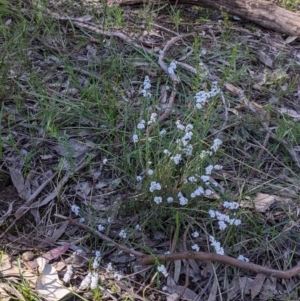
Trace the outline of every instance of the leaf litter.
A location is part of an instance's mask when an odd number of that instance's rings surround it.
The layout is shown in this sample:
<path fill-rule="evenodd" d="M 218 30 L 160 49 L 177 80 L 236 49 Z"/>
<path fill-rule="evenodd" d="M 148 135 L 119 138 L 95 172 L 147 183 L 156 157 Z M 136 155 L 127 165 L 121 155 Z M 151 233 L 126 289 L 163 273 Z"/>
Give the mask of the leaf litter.
<path fill-rule="evenodd" d="M 68 259 L 76 255 L 67 255 L 65 247 L 52 249 L 52 243 L 63 244 L 67 241 L 71 242 L 70 249 L 75 249 L 84 237 L 79 236 L 78 228 L 53 217 L 52 212 L 59 212 L 68 216 L 69 212 L 68 208 L 75 202 L 87 208 L 84 219 L 103 224 L 107 235 L 116 239 L 123 225 L 139 218 L 134 215 L 128 218 L 119 213 L 120 200 L 125 199 L 133 193 L 123 190 L 122 183 L 130 181 L 116 172 L 112 166 L 105 166 L 99 163 L 94 165 L 91 173 L 86 172 L 91 158 L 85 154 L 91 153 L 95 161 L 101 162 L 103 158 L 102 150 L 98 146 L 99 140 L 95 138 L 94 129 L 103 128 L 100 120 L 84 117 L 81 125 L 89 125 L 92 129 L 78 129 L 68 128 L 63 115 L 58 113 L 55 117 L 55 123 L 63 125 L 58 137 L 66 137 L 63 141 L 55 141 L 48 139 L 44 128 L 34 122 L 38 107 L 38 98 L 44 96 L 29 93 L 28 104 L 24 105 L 31 114 L 32 124 L 26 123 L 18 109 L 10 104 L 5 109 L 16 125 L 12 135 L 17 138 L 17 148 L 21 150 L 26 148 L 33 151 L 29 162 L 26 161 L 27 155 L 20 156 L 5 139 L 3 143 L 3 167 L 10 175 L 12 183 L 17 190 L 19 199 L 1 207 L 6 213 L 1 216 L 2 223 L 9 225 L 8 214 L 14 206 L 14 215 L 20 222 L 17 226 L 21 229 L 19 241 L 13 235 L 0 238 L 18 246 L 29 244 L 29 240 L 34 240 L 39 247 L 46 236 L 49 240 L 47 248 L 52 250 L 47 253 L 45 249 L 42 257 L 63 262 L 61 258 Z M 31 50 L 30 59 L 35 69 L 43 79 L 50 92 L 49 100 L 58 95 L 57 106 L 72 111 L 82 102 L 80 90 L 74 83 L 70 74 L 56 54 L 51 53 L 59 49 L 77 65 L 73 70 L 82 86 L 88 85 L 90 76 L 96 78 L 99 69 L 94 73 L 87 71 L 79 62 L 95 63 L 97 59 L 98 42 L 69 53 L 68 49 L 77 45 L 71 38 L 66 45 L 60 38 L 49 37 L 42 42 L 38 39 L 34 41 L 38 48 Z M 265 193 L 258 193 L 249 201 L 245 199 L 245 208 L 250 204 L 249 211 L 253 208 L 260 214 L 276 221 L 289 218 L 288 207 L 295 200 L 276 196 L 277 190 L 281 190 L 284 182 L 277 178 L 277 171 L 266 161 L 263 172 L 270 175 L 270 187 L 260 175 L 249 180 L 236 166 L 234 161 L 227 162 L 227 170 L 220 172 L 218 184 L 226 187 L 222 181 L 229 181 L 232 186 L 230 198 L 234 198 L 239 191 L 235 189 L 241 182 L 249 185 L 250 190 L 265 184 Z M 232 37 L 233 41 L 242 33 L 242 38 L 256 56 L 254 64 L 262 64 L 272 69 L 276 63 L 275 57 L 282 51 L 285 55 L 285 60 L 291 62 L 289 44 L 294 43 L 293 37 L 283 42 L 281 35 L 246 29 L 241 33 L 238 25 Z M 258 296 L 265 301 L 266 296 L 275 296 L 279 285 L 273 277 L 267 278 L 263 284 L 262 275 L 240 276 L 237 282 L 232 282 L 233 287 L 228 287 L 229 291 L 233 289 L 234 294 L 228 294 L 230 301 L 241 297 L 245 300 Z M 71 292 L 63 286 L 53 265 L 45 263 L 38 281 L 37 291 L 48 300 L 60 300 Z M 219 299 L 222 271 L 213 269 L 211 262 L 204 264 L 195 260 L 192 265 L 195 275 L 201 271 L 204 294 L 210 301 Z M 244 107 L 235 106 L 233 110 L 238 113 L 243 121 L 245 110 L 250 108 L 259 122 L 269 126 L 268 115 L 261 105 L 253 101 L 247 102 L 240 91 L 232 91 L 233 104 L 242 103 Z M 184 259 L 173 266 L 173 274 L 166 279 L 170 300 L 175 300 L 182 292 L 184 285 Z M 269 91 L 271 95 L 275 93 L 273 83 L 282 80 L 286 73 L 280 74 L 275 70 L 261 77 L 261 67 L 257 70 L 253 69 L 253 77 L 257 76 L 263 79 L 254 87 L 252 99 L 259 98 L 259 90 Z M 167 251 L 168 240 L 165 235 L 142 234 L 137 232 L 134 237 L 154 253 Z M 142 31 L 140 42 L 144 47 L 163 47 L 172 36 L 171 29 L 167 28 L 167 34 L 156 30 Z M 130 257 L 113 249 L 111 245 L 107 244 L 106 260 L 113 262 L 118 270 L 127 271 L 126 266 L 130 261 Z M 217 24 L 201 25 L 201 30 L 206 32 L 202 44 L 202 48 L 211 49 L 214 33 L 222 33 L 222 27 Z M 224 141 L 233 142 L 232 137 L 242 137 L 241 141 L 251 139 L 252 133 L 246 128 L 235 126 L 224 132 Z M 18 86 L 25 91 L 29 91 L 29 74 L 16 68 L 10 77 L 19 79 Z M 287 101 L 284 106 L 276 109 L 280 114 L 297 119 L 299 109 Z M 199 291 L 195 282 L 185 289 L 182 297 L 192 300 L 198 297 Z M 10 276 L 19 277 L 20 272 L 14 260 L 13 266 L 9 265 Z M 36 274 L 30 273 L 23 267 L 22 272 L 32 283 L 36 283 Z M 287 285 L 280 285 L 282 291 L 289 293 L 293 287 L 292 280 L 286 281 Z M 93 20 L 90 14 L 82 17 L 76 17 L 76 22 L 89 22 Z M 109 214 L 95 217 L 95 210 L 104 213 L 114 213 L 113 221 L 106 220 Z M 261 146 L 251 140 L 250 149 L 246 150 L 246 158 L 252 150 Z M 131 281 L 146 281 L 128 273 L 127 279 Z M 133 38 L 138 36 L 139 32 L 130 32 L 125 27 L 123 31 Z M 237 120 L 235 114 L 230 114 L 228 124 L 234 124 Z M 86 272 L 87 258 L 77 265 Z M 212 69 L 221 62 L 229 64 L 224 57 L 220 62 L 211 62 Z M 46 149 L 43 154 L 36 154 L 34 147 Z M 4 133 L 8 133 L 8 123 L 4 120 L 3 125 Z M 12 259 L 3 254 L 5 266 Z M 87 252 L 97 246 L 93 244 L 85 247 Z M 291 146 L 281 142 L 285 149 L 291 151 Z M 34 218 L 23 217 L 28 210 Z M 134 100 L 135 93 L 124 92 Z M 137 291 L 141 284 L 137 282 L 133 287 Z M 243 63 L 250 66 L 252 62 L 245 59 Z M 10 287 L 9 294 L 18 295 Z M 245 241 L 245 251 L 251 253 Z M 18 254 L 12 247 L 11 251 L 14 256 Z M 280 250 L 274 248 L 272 252 L 278 254 Z M 127 11 L 129 19 L 134 12 Z M 0 277 L 5 277 L 9 274 L 3 274 L 4 267 Z M 171 49 L 171 54 L 176 54 L 176 49 Z M 257 129 L 255 117 L 252 122 Z M 59 171 L 48 174 L 48 170 Z M 30 172 L 23 172 L 29 166 Z M 263 49 L 260 45 L 270 45 Z M 297 156 L 293 155 L 293 160 L 297 160 Z M 289 260 L 292 254 L 286 254 Z M 122 290 L 127 291 L 122 283 Z M 46 56 L 40 54 L 41 49 Z M 34 135 L 30 135 L 30 131 L 34 131 Z M 124 95 L 118 97 L 123 100 Z M 198 240 L 203 243 L 203 238 Z M 67 95 L 69 99 L 63 99 Z M 57 164 L 61 160 L 63 164 Z"/>

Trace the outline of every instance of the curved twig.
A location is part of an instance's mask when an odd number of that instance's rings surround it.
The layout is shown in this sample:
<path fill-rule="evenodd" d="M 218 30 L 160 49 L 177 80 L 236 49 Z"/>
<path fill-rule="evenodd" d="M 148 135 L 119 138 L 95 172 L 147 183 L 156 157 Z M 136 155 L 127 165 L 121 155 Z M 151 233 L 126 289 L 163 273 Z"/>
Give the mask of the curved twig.
<path fill-rule="evenodd" d="M 180 260 L 185 259 L 191 259 L 206 260 L 225 264 L 252 271 L 256 273 L 274 277 L 279 278 L 288 279 L 300 273 L 300 264 L 286 271 L 278 270 L 252 263 L 241 261 L 232 257 L 224 255 L 220 255 L 212 253 L 204 252 L 193 252 L 189 251 L 185 252 L 169 254 L 149 255 L 144 254 L 144 253 L 127 248 L 127 247 L 116 242 L 112 239 L 93 229 L 88 226 L 74 220 L 75 219 L 58 214 L 54 215 L 65 220 L 68 220 L 70 224 L 75 225 L 84 230 L 88 232 L 92 233 L 96 235 L 103 240 L 112 243 L 116 248 L 134 256 L 138 257 L 138 264 L 143 266 L 155 263 L 158 260 L 163 262 L 170 261 Z"/>
<path fill-rule="evenodd" d="M 189 259 L 207 260 L 215 262 L 223 263 L 228 265 L 249 270 L 258 273 L 278 278 L 288 279 L 300 273 L 300 264 L 286 271 L 278 270 L 252 263 L 241 261 L 232 257 L 224 255 L 220 255 L 212 253 L 202 252 L 192 252 L 187 252 L 177 253 L 166 255 L 158 255 L 154 256 L 148 255 L 144 257 L 139 260 L 139 265 L 146 265 L 151 264 L 158 260 L 163 262 L 167 261 L 171 261 L 190 258 Z"/>

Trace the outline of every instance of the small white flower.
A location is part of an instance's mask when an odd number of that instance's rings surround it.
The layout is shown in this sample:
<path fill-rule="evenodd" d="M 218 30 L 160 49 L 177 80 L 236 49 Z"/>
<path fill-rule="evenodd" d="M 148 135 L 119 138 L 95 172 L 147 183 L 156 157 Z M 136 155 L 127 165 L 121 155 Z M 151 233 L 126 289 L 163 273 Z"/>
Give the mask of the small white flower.
<path fill-rule="evenodd" d="M 203 175 L 200 177 L 203 182 L 207 185 L 209 185 L 209 183 L 210 177 L 206 175 Z"/>
<path fill-rule="evenodd" d="M 155 196 L 154 199 L 154 201 L 156 204 L 160 204 L 162 201 L 162 197 L 158 196 Z"/>
<path fill-rule="evenodd" d="M 244 255 L 239 255 L 237 259 L 241 261 L 249 262 L 249 259 L 243 256 Z"/>
<path fill-rule="evenodd" d="M 174 162 L 177 166 L 180 162 L 182 158 L 181 154 L 177 154 L 173 157 L 170 158 L 174 161 Z"/>
<path fill-rule="evenodd" d="M 84 278 L 79 287 L 79 290 L 83 290 L 87 289 L 90 285 L 91 284 L 91 280 L 92 274 L 89 272 L 85 278 Z"/>
<path fill-rule="evenodd" d="M 216 170 L 222 170 L 223 168 L 223 166 L 217 164 L 216 166 L 215 164 L 213 168 Z"/>
<path fill-rule="evenodd" d="M 176 64 L 173 60 L 170 64 L 170 66 L 168 68 L 168 72 L 170 75 L 174 74 L 174 70 L 176 69 Z"/>
<path fill-rule="evenodd" d="M 209 212 L 208 212 L 211 218 L 215 218 L 216 216 L 216 211 L 215 211 L 211 209 L 210 208 Z"/>
<path fill-rule="evenodd" d="M 213 193 L 212 192 L 210 189 L 206 189 L 205 192 L 205 196 L 209 196 Z"/>
<path fill-rule="evenodd" d="M 199 109 L 202 109 L 203 107 L 201 103 L 196 103 L 196 107 Z"/>
<path fill-rule="evenodd" d="M 151 88 L 151 84 L 150 81 L 149 76 L 145 76 L 145 77 L 143 85 L 145 90 L 147 90 Z"/>
<path fill-rule="evenodd" d="M 124 240 L 127 236 L 126 231 L 122 229 L 119 233 L 119 237 L 123 238 Z"/>
<path fill-rule="evenodd" d="M 166 135 L 167 131 L 164 129 L 160 131 L 160 136 L 162 136 Z"/>
<path fill-rule="evenodd" d="M 143 179 L 142 176 L 136 176 L 136 178 L 137 182 L 143 181 L 141 180 Z"/>
<path fill-rule="evenodd" d="M 206 167 L 205 170 L 206 175 L 211 175 L 213 168 L 214 168 L 213 165 L 210 165 Z"/>
<path fill-rule="evenodd" d="M 108 161 L 107 157 L 106 159 L 105 157 L 102 162 L 104 163 L 102 164 L 106 164 Z"/>
<path fill-rule="evenodd" d="M 151 175 L 149 176 L 153 175 L 154 171 L 151 169 L 150 169 L 147 171 L 148 175 Z"/>
<path fill-rule="evenodd" d="M 113 275 L 115 279 L 117 279 L 119 282 L 123 277 L 124 276 L 120 274 L 116 272 L 117 273 L 113 273 L 115 274 Z"/>
<path fill-rule="evenodd" d="M 180 205 L 183 206 L 187 204 L 188 203 L 188 199 L 183 196 L 181 192 L 179 192 L 178 195 Z"/>
<path fill-rule="evenodd" d="M 225 253 L 223 248 L 221 247 L 220 242 L 216 241 L 214 237 L 210 236 L 211 245 L 215 248 L 216 253 L 220 255 L 224 255 Z"/>
<path fill-rule="evenodd" d="M 216 152 L 222 143 L 222 141 L 221 140 L 217 138 L 217 139 L 214 140 L 213 144 L 210 149 L 214 151 L 215 152 Z"/>
<path fill-rule="evenodd" d="M 177 120 L 175 124 L 176 124 L 177 128 L 182 131 L 186 130 L 185 129 L 185 126 L 181 124 L 180 120 Z"/>
<path fill-rule="evenodd" d="M 137 126 L 138 129 L 144 129 L 145 127 L 145 120 L 141 120 Z"/>
<path fill-rule="evenodd" d="M 192 154 L 193 149 L 193 145 L 189 144 L 185 147 L 183 148 L 181 148 L 181 152 L 187 156 L 191 156 Z"/>
<path fill-rule="evenodd" d="M 239 206 L 239 204 L 235 202 L 230 202 L 226 201 L 223 203 L 223 207 L 231 210 L 237 209 Z"/>
<path fill-rule="evenodd" d="M 75 215 L 79 215 L 79 210 L 80 208 L 76 205 L 72 205 L 71 207 L 71 211 L 75 213 Z"/>
<path fill-rule="evenodd" d="M 71 278 L 73 274 L 73 269 L 72 265 L 67 265 L 67 270 L 63 278 L 63 280 L 65 283 L 69 283 Z"/>
<path fill-rule="evenodd" d="M 93 261 L 92 268 L 94 269 L 98 269 L 100 265 L 99 266 L 98 257 L 95 257 Z"/>
<path fill-rule="evenodd" d="M 197 252 L 199 252 L 200 248 L 199 248 L 198 244 L 194 244 L 191 248 Z"/>
<path fill-rule="evenodd" d="M 103 225 L 99 224 L 98 226 L 98 230 L 99 232 L 103 232 L 105 229 L 105 227 Z"/>
<path fill-rule="evenodd" d="M 168 156 L 172 155 L 171 154 L 171 152 L 166 149 L 163 151 L 165 155 L 166 154 Z"/>
<path fill-rule="evenodd" d="M 108 223 L 112 223 L 113 222 L 113 218 L 112 217 L 108 217 L 107 220 Z"/>
<path fill-rule="evenodd" d="M 152 181 L 150 184 L 150 186 L 149 191 L 152 192 L 156 190 L 161 190 L 161 186 L 158 182 Z"/>
<path fill-rule="evenodd" d="M 106 268 L 106 272 L 108 273 L 113 271 L 115 269 L 112 267 L 112 263 L 110 262 L 109 262 Z"/>
<path fill-rule="evenodd" d="M 221 230 L 225 230 L 227 226 L 225 222 L 221 220 L 221 221 L 218 222 L 219 228 Z"/>
<path fill-rule="evenodd" d="M 186 132 L 184 136 L 181 140 L 181 141 L 183 145 L 183 146 L 187 146 L 187 145 L 190 141 L 192 138 L 193 134 L 190 130 L 189 132 Z"/>
<path fill-rule="evenodd" d="M 204 194 L 204 190 L 200 185 L 194 192 L 194 193 L 196 196 L 200 196 Z"/>
<path fill-rule="evenodd" d="M 84 223 L 85 222 L 85 218 L 83 217 L 82 216 L 79 220 L 80 223 Z"/>
<path fill-rule="evenodd" d="M 200 232 L 196 231 L 192 233 L 192 236 L 195 238 L 199 237 L 199 233 Z"/>
<path fill-rule="evenodd" d="M 137 134 L 134 134 L 132 137 L 133 142 L 136 143 L 140 140 L 139 139 Z"/>
<path fill-rule="evenodd" d="M 168 204 L 169 203 L 173 202 L 173 197 L 168 197 L 167 200 Z"/>
<path fill-rule="evenodd" d="M 100 258 L 101 256 L 101 252 L 97 250 L 95 252 L 95 256 L 96 258 Z"/>
<path fill-rule="evenodd" d="M 135 227 L 135 229 L 141 231 L 142 229 L 140 225 L 138 223 Z"/>
<path fill-rule="evenodd" d="M 207 52 L 205 49 L 202 49 L 201 52 L 201 54 L 205 55 Z"/>
<path fill-rule="evenodd" d="M 196 182 L 197 181 L 195 176 L 191 176 L 187 179 L 191 182 Z"/>
<path fill-rule="evenodd" d="M 72 254 L 77 255 L 79 255 L 84 253 L 82 249 L 78 249 Z"/>
<path fill-rule="evenodd" d="M 158 271 L 160 272 L 166 277 L 169 275 L 164 265 L 159 265 L 157 268 Z"/>
<path fill-rule="evenodd" d="M 144 97 L 149 98 L 153 95 L 148 91 L 144 89 L 141 90 L 141 91 Z"/>
<path fill-rule="evenodd" d="M 96 289 L 98 286 L 99 277 L 98 273 L 93 273 L 91 276 L 91 281 L 90 288 L 92 289 Z"/>
<path fill-rule="evenodd" d="M 241 225 L 241 220 L 239 219 L 232 219 L 229 221 L 230 225 L 234 225 L 237 226 Z"/>
<path fill-rule="evenodd" d="M 157 117 L 157 113 L 152 113 L 150 117 L 150 121 L 149 119 L 148 124 L 149 125 L 156 122 Z"/>

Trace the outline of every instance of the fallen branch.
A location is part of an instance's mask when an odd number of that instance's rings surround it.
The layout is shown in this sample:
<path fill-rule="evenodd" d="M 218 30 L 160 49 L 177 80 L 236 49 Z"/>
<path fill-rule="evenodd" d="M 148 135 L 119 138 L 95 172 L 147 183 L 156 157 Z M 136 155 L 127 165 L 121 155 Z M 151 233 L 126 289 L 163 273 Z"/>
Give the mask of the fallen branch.
<path fill-rule="evenodd" d="M 74 225 L 80 228 L 97 236 L 104 241 L 111 243 L 118 249 L 126 253 L 131 254 L 138 257 L 138 264 L 142 266 L 156 263 L 158 261 L 165 262 L 179 260 L 186 260 L 190 259 L 201 260 L 206 260 L 214 262 L 217 262 L 244 269 L 252 271 L 258 274 L 262 274 L 273 277 L 279 278 L 288 279 L 300 273 L 300 264 L 286 271 L 278 270 L 252 263 L 238 260 L 229 256 L 205 252 L 193 252 L 189 251 L 185 252 L 169 254 L 165 254 L 149 255 L 143 253 L 129 248 L 116 242 L 112 239 L 101 233 L 93 229 L 88 226 L 74 220 L 75 219 L 58 214 L 54 215 L 65 220 L 68 220 L 71 225 Z"/>
<path fill-rule="evenodd" d="M 224 255 L 220 255 L 212 253 L 202 252 L 192 252 L 188 251 L 188 252 L 177 253 L 165 255 L 154 255 L 156 256 L 148 255 L 143 257 L 138 261 L 139 265 L 146 265 L 155 263 L 158 260 L 162 262 L 179 260 L 186 259 L 191 259 L 206 260 L 225 264 L 252 271 L 256 273 L 274 277 L 279 278 L 288 279 L 300 273 L 300 264 L 288 270 L 284 271 L 280 270 L 276 270 L 268 267 L 248 262 L 241 261 L 232 257 Z"/>

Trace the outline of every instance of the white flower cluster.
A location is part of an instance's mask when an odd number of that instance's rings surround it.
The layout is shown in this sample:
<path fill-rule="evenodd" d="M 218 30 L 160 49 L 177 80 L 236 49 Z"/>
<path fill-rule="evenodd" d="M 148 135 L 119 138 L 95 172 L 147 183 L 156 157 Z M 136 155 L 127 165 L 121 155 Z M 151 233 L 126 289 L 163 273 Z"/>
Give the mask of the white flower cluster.
<path fill-rule="evenodd" d="M 84 290 L 88 288 L 89 286 L 92 289 L 96 289 L 98 285 L 99 276 L 98 273 L 93 273 L 89 272 L 85 278 L 83 280 L 80 285 L 79 290 Z"/>
<path fill-rule="evenodd" d="M 124 240 L 127 236 L 126 231 L 123 229 L 119 232 L 119 237 L 123 238 Z"/>
<path fill-rule="evenodd" d="M 75 215 L 79 215 L 79 210 L 80 208 L 76 205 L 72 205 L 71 207 L 71 211 L 75 213 Z"/>
<path fill-rule="evenodd" d="M 76 216 L 79 215 L 80 215 L 80 208 L 76 205 L 72 205 L 71 207 L 71 211 L 74 212 Z M 84 223 L 85 222 L 85 218 L 83 217 L 82 216 L 79 220 L 80 223 Z"/>
<path fill-rule="evenodd" d="M 170 156 L 171 160 L 173 160 L 176 165 L 180 163 L 182 159 L 182 155 L 189 156 L 191 156 L 193 151 L 193 145 L 189 144 L 192 138 L 193 134 L 192 129 L 193 131 L 193 125 L 188 123 L 185 127 L 179 120 L 175 122 L 177 127 L 180 131 L 185 131 L 184 136 L 176 141 L 179 145 L 179 150 L 181 153 L 176 154 L 173 156 L 171 156 L 171 152 L 165 149 L 164 152 L 166 155 Z"/>
<path fill-rule="evenodd" d="M 192 233 L 192 236 L 195 238 L 199 237 L 199 233 L 200 232 L 196 231 Z"/>
<path fill-rule="evenodd" d="M 195 198 L 196 196 L 200 196 L 204 194 L 205 193 L 203 188 L 200 186 L 195 190 L 195 191 L 191 193 L 191 198 Z"/>
<path fill-rule="evenodd" d="M 136 143 L 139 141 L 139 138 L 137 134 L 134 134 L 132 137 L 133 142 Z"/>
<path fill-rule="evenodd" d="M 214 152 L 218 152 L 217 151 L 222 143 L 222 140 L 221 140 L 217 138 L 215 139 L 214 140 L 213 144 L 210 149 L 214 151 Z"/>
<path fill-rule="evenodd" d="M 183 206 L 187 204 L 188 203 L 188 199 L 184 197 L 182 193 L 180 192 L 179 191 L 178 196 L 180 205 Z"/>
<path fill-rule="evenodd" d="M 71 265 L 67 265 L 67 270 L 63 278 L 63 280 L 65 283 L 69 283 L 70 280 L 73 274 L 73 266 Z"/>
<path fill-rule="evenodd" d="M 244 255 L 239 255 L 237 259 L 241 261 L 248 262 L 249 262 L 249 259 L 243 256 Z"/>
<path fill-rule="evenodd" d="M 160 196 L 156 196 L 154 197 L 154 201 L 156 204 L 160 204 L 162 201 L 162 197 Z"/>
<path fill-rule="evenodd" d="M 158 182 L 152 181 L 150 185 L 149 191 L 152 192 L 156 190 L 161 190 L 161 186 Z"/>
<path fill-rule="evenodd" d="M 92 273 L 90 288 L 92 289 L 96 289 L 98 287 L 99 275 L 98 273 Z"/>
<path fill-rule="evenodd" d="M 152 96 L 150 92 L 149 91 L 150 87 L 151 89 L 151 85 L 150 81 L 149 76 L 145 76 L 144 82 L 143 85 L 143 89 L 141 90 L 141 94 L 142 93 L 144 97 L 150 98 Z"/>
<path fill-rule="evenodd" d="M 152 113 L 150 117 L 150 121 L 149 119 L 148 124 L 149 125 L 156 122 L 157 118 L 157 113 Z"/>
<path fill-rule="evenodd" d="M 167 200 L 168 203 L 172 203 L 173 201 L 173 197 L 168 197 Z"/>
<path fill-rule="evenodd" d="M 136 178 L 137 182 L 138 182 L 142 181 L 143 177 L 141 176 L 136 176 Z"/>
<path fill-rule="evenodd" d="M 207 92 L 203 91 L 203 90 L 196 93 L 196 96 L 194 97 L 196 101 L 196 106 L 198 109 L 202 109 L 205 103 L 211 98 L 217 95 L 220 91 L 220 90 L 217 86 L 217 82 L 213 82 L 211 91 Z"/>
<path fill-rule="evenodd" d="M 162 129 L 160 132 L 160 136 L 163 136 L 167 134 L 167 133 L 166 129 Z"/>
<path fill-rule="evenodd" d="M 228 209 L 233 210 L 239 208 L 239 204 L 235 202 L 230 202 L 226 201 L 223 203 L 223 207 Z"/>
<path fill-rule="evenodd" d="M 191 248 L 197 252 L 199 252 L 200 248 L 199 248 L 198 244 L 194 244 Z"/>
<path fill-rule="evenodd" d="M 232 219 L 226 214 L 221 213 L 221 212 L 210 209 L 209 212 L 210 217 L 213 218 L 217 218 L 218 220 L 219 229 L 221 230 L 225 230 L 228 224 L 237 226 L 241 224 L 241 220 L 239 219 L 234 218 Z"/>
<path fill-rule="evenodd" d="M 220 165 L 210 165 L 206 167 L 205 170 L 206 175 L 211 175 L 212 171 L 215 170 L 221 170 L 223 167 Z"/>
<path fill-rule="evenodd" d="M 113 276 L 115 279 L 120 280 L 123 278 L 123 275 L 119 274 L 121 273 L 115 272 L 114 273 L 115 270 L 112 265 L 112 263 L 108 263 L 107 268 L 106 266 L 106 271 L 107 273 L 111 273 L 114 272 Z"/>
<path fill-rule="evenodd" d="M 93 269 L 95 269 L 99 268 L 99 262 L 101 258 L 101 253 L 100 251 L 96 251 L 95 254 L 94 260 L 92 265 Z"/>
<path fill-rule="evenodd" d="M 175 62 L 173 61 L 172 61 L 169 66 L 168 69 L 168 73 L 171 75 L 175 74 L 174 71 L 176 68 L 177 67 Z"/>
<path fill-rule="evenodd" d="M 152 176 L 154 172 L 152 169 L 149 169 L 147 172 L 148 175 Z"/>
<path fill-rule="evenodd" d="M 166 278 L 169 274 L 167 271 L 165 266 L 163 265 L 159 265 L 157 268 L 158 271 L 162 273 Z"/>
<path fill-rule="evenodd" d="M 142 119 L 138 124 L 137 127 L 139 129 L 144 129 L 145 127 L 145 120 Z"/>
<path fill-rule="evenodd" d="M 99 232 L 103 232 L 105 229 L 105 227 L 103 225 L 99 224 L 98 227 L 97 227 Z"/>
<path fill-rule="evenodd" d="M 81 283 L 79 287 L 79 290 L 83 290 L 87 289 L 90 286 L 91 282 L 92 274 L 90 271 L 85 277 Z"/>
<path fill-rule="evenodd" d="M 221 247 L 220 242 L 216 241 L 214 237 L 212 236 L 210 236 L 210 240 L 211 244 L 215 249 L 216 253 L 220 255 L 224 255 L 225 253 L 224 254 L 224 249 Z"/>

